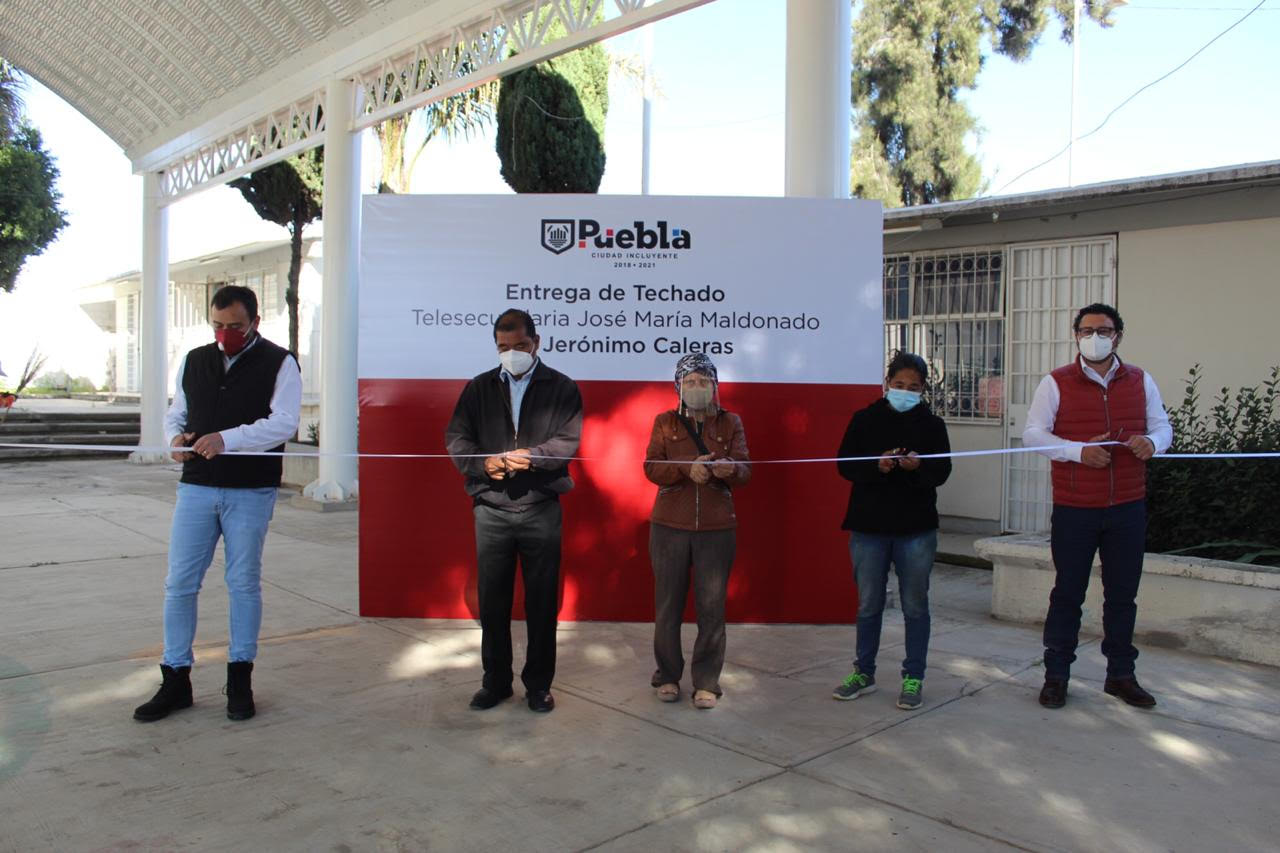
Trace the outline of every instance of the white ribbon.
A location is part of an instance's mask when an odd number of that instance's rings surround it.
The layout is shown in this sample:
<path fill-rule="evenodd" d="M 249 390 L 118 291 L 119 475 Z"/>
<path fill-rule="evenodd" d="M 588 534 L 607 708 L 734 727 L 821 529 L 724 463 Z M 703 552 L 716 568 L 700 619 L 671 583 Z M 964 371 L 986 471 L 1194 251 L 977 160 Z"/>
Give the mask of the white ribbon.
<path fill-rule="evenodd" d="M 238 450 L 223 452 L 217 455 L 277 457 L 324 457 L 390 459 L 438 459 L 487 458 L 491 456 L 508 454 L 388 453 L 375 453 L 316 451 L 258 451 Z M 67 444 L 0 443 L 0 448 L 87 451 L 125 453 L 137 452 L 167 454 L 190 449 L 170 446 Z M 931 459 L 993 456 L 1055 450 L 1060 446 L 1040 446 L 961 451 L 931 454 L 916 454 L 917 459 Z M 775 459 L 735 460 L 739 464 L 761 465 L 877 461 L 883 458 L 906 458 L 902 456 L 877 456 L 864 456 Z M 1280 458 L 1280 452 L 1234 452 L 1230 453 L 1167 453 L 1155 455 L 1152 459 L 1251 459 Z M 562 461 L 595 462 L 607 457 L 586 457 L 532 456 L 529 458 L 547 461 Z M 687 464 L 688 460 L 653 459 L 643 462 L 657 464 Z M 1082 446 L 1100 446 L 1123 445 L 1122 441 L 1084 443 Z"/>

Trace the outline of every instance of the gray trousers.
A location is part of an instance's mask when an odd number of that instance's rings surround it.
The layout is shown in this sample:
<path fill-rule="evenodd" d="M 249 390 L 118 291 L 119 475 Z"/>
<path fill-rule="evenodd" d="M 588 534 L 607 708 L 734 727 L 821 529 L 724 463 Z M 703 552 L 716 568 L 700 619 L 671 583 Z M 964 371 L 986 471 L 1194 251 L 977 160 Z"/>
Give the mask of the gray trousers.
<path fill-rule="evenodd" d="M 655 579 L 655 617 L 654 650 L 657 667 L 652 679 L 653 686 L 680 682 L 685 664 L 681 646 L 681 625 L 692 574 L 698 631 L 694 646 L 691 673 L 694 690 L 708 690 L 720 697 L 719 677 L 723 667 L 726 646 L 725 605 L 728 580 L 736 546 L 736 530 L 686 531 L 651 523 L 649 548 Z"/>

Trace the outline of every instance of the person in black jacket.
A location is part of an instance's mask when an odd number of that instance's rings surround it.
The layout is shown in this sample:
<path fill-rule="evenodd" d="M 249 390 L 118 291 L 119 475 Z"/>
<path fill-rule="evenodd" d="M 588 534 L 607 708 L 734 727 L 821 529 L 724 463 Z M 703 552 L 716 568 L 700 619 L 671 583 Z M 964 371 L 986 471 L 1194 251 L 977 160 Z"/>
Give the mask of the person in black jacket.
<path fill-rule="evenodd" d="M 190 350 L 178 368 L 173 399 L 163 423 L 172 458 L 182 464 L 168 552 L 168 570 L 164 587 L 162 685 L 152 699 L 135 709 L 134 720 L 151 723 L 192 705 L 191 672 L 196 631 L 198 594 L 219 538 L 223 539 L 229 607 L 229 643 L 227 655 L 227 718 L 244 721 L 256 714 L 251 682 L 262 616 L 261 577 L 263 548 L 282 475 L 281 456 L 237 455 L 234 451 L 284 451 L 284 442 L 297 432 L 303 386 L 298 364 L 291 352 L 260 336 L 256 293 L 246 287 L 227 285 L 213 294 L 209 316 L 216 342 Z"/>
<path fill-rule="evenodd" d="M 462 392 L 445 435 L 447 451 L 465 478 L 465 489 L 472 498 L 477 548 L 479 613 L 482 630 L 483 683 L 470 702 L 471 709 L 488 710 L 513 695 L 513 661 L 510 624 L 518 554 L 524 585 L 528 643 L 522 678 L 530 710 L 549 713 L 555 706 L 550 690 L 555 667 L 562 515 L 558 497 L 573 488 L 567 459 L 577 454 L 582 424 L 582 402 L 576 383 L 537 359 L 539 340 L 531 315 L 511 308 L 496 319 L 494 333 L 500 365 L 471 379 Z"/>
<path fill-rule="evenodd" d="M 951 452 L 945 424 L 921 399 L 929 368 L 920 356 L 897 351 L 889 364 L 886 395 L 853 415 L 839 449 L 838 473 L 853 484 L 842 529 L 851 530 L 850 549 L 859 599 L 857 619 L 855 670 L 833 690 L 834 699 L 849 700 L 875 691 L 875 672 L 890 563 L 896 567 L 906 635 L 899 708 L 912 711 L 922 706 L 922 690 L 930 628 L 928 601 L 929 580 L 937 545 L 936 489 L 950 477 L 951 459 L 919 457 Z M 879 460 L 851 461 L 850 457 L 875 457 Z"/>

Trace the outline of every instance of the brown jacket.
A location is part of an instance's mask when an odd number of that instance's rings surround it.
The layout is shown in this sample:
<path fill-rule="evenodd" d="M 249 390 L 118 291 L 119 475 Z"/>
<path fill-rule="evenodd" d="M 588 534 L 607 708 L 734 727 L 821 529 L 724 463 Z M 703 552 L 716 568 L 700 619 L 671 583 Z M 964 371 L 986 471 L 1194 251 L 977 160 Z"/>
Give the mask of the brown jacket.
<path fill-rule="evenodd" d="M 644 466 L 646 478 L 659 486 L 651 516 L 651 522 L 683 530 L 720 530 L 737 527 L 731 489 L 744 484 L 751 478 L 750 464 L 735 464 L 733 474 L 723 479 L 714 476 L 705 484 L 697 484 L 690 477 L 690 464 L 670 464 L 673 461 L 689 463 L 700 455 L 696 442 L 679 420 L 675 411 L 666 411 L 656 416 L 646 454 Z M 722 410 L 704 421 L 702 440 L 714 458 L 727 458 L 742 462 L 749 460 L 742 422 L 738 415 Z"/>

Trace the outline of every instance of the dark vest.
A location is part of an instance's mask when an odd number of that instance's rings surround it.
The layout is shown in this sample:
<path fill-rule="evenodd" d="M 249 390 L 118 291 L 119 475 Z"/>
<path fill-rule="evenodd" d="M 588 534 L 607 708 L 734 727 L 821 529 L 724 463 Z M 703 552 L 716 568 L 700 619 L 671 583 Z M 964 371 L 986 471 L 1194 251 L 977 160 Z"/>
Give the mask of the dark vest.
<path fill-rule="evenodd" d="M 1052 433 L 1071 441 L 1086 441 L 1098 435 L 1108 435 L 1111 439 L 1124 442 L 1136 435 L 1146 435 L 1146 403 L 1143 371 L 1138 367 L 1122 363 L 1105 389 L 1085 375 L 1078 359 L 1051 372 L 1060 392 L 1060 402 Z M 1096 469 L 1074 462 L 1052 462 L 1053 500 L 1055 504 L 1076 507 L 1105 507 L 1139 500 L 1145 497 L 1146 464 L 1135 456 L 1127 447 L 1110 446 L 1111 462 L 1107 468 Z"/>
<path fill-rule="evenodd" d="M 287 350 L 259 337 L 251 347 L 241 352 L 228 371 L 224 367 L 224 357 L 215 342 L 192 350 L 187 355 L 183 375 L 182 387 L 187 403 L 187 419 L 184 432 L 193 432 L 197 437 L 251 423 L 271 415 L 270 401 L 274 392 L 278 373 L 285 358 L 293 358 Z M 233 488 L 255 488 L 280 486 L 282 472 L 282 458 L 277 456 L 254 456 L 220 455 L 210 459 L 194 456 L 183 464 L 182 483 Z M 283 443 L 272 450 L 283 451 Z"/>

